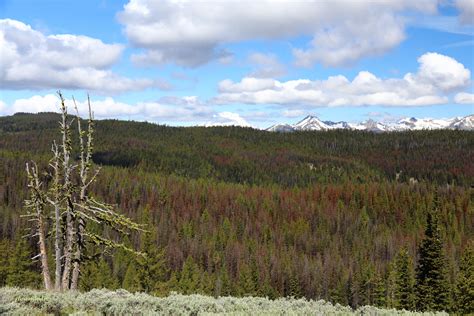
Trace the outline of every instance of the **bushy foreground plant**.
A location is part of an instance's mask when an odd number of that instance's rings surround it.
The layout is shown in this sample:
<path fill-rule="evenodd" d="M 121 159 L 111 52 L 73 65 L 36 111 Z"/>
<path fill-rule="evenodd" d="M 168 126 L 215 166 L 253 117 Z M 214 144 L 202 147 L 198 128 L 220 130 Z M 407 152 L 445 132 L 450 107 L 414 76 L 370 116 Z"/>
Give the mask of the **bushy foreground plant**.
<path fill-rule="evenodd" d="M 236 315 L 445 315 L 441 313 L 417 313 L 405 311 L 381 309 L 376 307 L 368 306 L 361 307 L 356 310 L 338 304 L 334 305 L 322 300 L 318 301 L 292 298 L 281 298 L 274 300 L 257 297 L 220 297 L 216 298 L 197 294 L 191 295 L 185 295 L 174 293 L 166 297 L 156 297 L 141 293 L 133 293 L 123 290 L 111 291 L 103 289 L 95 289 L 89 292 L 83 293 L 73 291 L 61 293 L 40 291 L 28 289 L 10 288 L 0 288 L 0 314 L 13 315 L 63 314 L 64 313 L 80 315 L 152 315 L 156 314 L 165 315 L 213 315 L 217 314 Z"/>

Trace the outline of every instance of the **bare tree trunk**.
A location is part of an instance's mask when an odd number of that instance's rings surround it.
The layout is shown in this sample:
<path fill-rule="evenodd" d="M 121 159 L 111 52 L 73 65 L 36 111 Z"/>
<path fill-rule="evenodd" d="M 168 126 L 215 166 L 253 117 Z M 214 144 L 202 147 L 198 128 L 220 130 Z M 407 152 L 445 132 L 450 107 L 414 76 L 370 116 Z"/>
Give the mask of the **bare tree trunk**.
<path fill-rule="evenodd" d="M 58 204 L 54 205 L 55 211 L 55 266 L 56 264 L 55 271 L 55 290 L 62 291 L 62 284 L 61 280 L 62 264 L 61 265 L 62 258 L 61 239 L 62 233 L 61 235 L 60 214 L 60 208 Z"/>
<path fill-rule="evenodd" d="M 35 209 L 35 215 L 37 223 L 37 234 L 39 237 L 39 245 L 40 251 L 39 255 L 41 262 L 42 271 L 45 288 L 47 290 L 52 290 L 52 285 L 49 267 L 47 257 L 47 252 L 45 236 L 44 230 L 45 230 L 43 218 L 43 214 L 45 202 L 44 194 L 41 190 L 41 183 L 39 179 L 37 166 L 34 162 L 30 172 L 30 168 L 28 162 L 26 165 L 26 171 L 28 175 L 29 181 L 28 186 L 31 192 L 31 199 L 27 202 L 27 206 Z"/>
<path fill-rule="evenodd" d="M 88 180 L 88 173 L 91 165 L 92 149 L 94 126 L 89 95 L 88 97 L 89 115 L 87 137 L 87 148 L 85 147 L 79 114 L 75 100 L 73 99 L 75 107 L 79 138 L 80 148 L 80 183 L 81 181 L 79 200 L 81 207 L 85 207 L 87 188 L 91 182 Z M 84 246 L 84 238 L 85 222 L 82 216 L 78 213 L 78 226 L 76 240 L 77 241 L 73 273 L 72 274 L 71 290 L 76 290 L 78 286 L 78 281 L 80 274 L 80 266 L 82 262 L 82 253 Z M 93 181 L 95 176 L 91 177 Z"/>
<path fill-rule="evenodd" d="M 74 231 L 72 209 L 72 201 L 68 197 L 68 204 L 66 214 L 66 243 L 64 251 L 64 263 L 62 279 L 62 288 L 65 290 L 70 289 L 71 271 L 72 258 L 73 254 Z"/>
<path fill-rule="evenodd" d="M 42 210 L 41 211 L 39 204 L 38 207 L 37 205 L 39 217 L 38 215 L 38 226 L 39 244 L 41 261 L 43 277 L 46 291 L 47 290 L 53 290 L 48 262 L 47 253 L 46 242 L 44 232 L 44 226 L 43 217 L 41 216 Z"/>
<path fill-rule="evenodd" d="M 81 257 L 82 255 L 83 244 L 84 220 L 81 218 L 79 218 L 79 223 L 77 237 L 77 245 L 74 264 L 73 265 L 72 279 L 71 286 L 71 290 L 77 290 L 78 286 L 78 282 L 80 274 Z"/>
<path fill-rule="evenodd" d="M 61 123 L 63 158 L 63 173 L 64 181 L 63 186 L 66 199 L 66 243 L 64 249 L 64 263 L 62 279 L 62 288 L 65 290 L 70 288 L 71 267 L 73 251 L 74 233 L 74 211 L 71 182 L 70 176 L 73 168 L 70 163 L 70 156 L 72 148 L 70 132 L 70 123 L 67 122 L 67 109 L 65 105 L 65 101 L 61 93 L 59 93 L 61 101 L 62 122 Z"/>
<path fill-rule="evenodd" d="M 61 280 L 62 276 L 62 234 L 61 219 L 60 202 L 61 198 L 59 166 L 60 156 L 57 144 L 53 141 L 52 150 L 53 154 L 53 158 L 49 165 L 53 168 L 53 184 L 52 189 L 53 199 L 48 199 L 49 203 L 54 207 L 55 239 L 55 291 L 62 291 L 62 284 Z"/>

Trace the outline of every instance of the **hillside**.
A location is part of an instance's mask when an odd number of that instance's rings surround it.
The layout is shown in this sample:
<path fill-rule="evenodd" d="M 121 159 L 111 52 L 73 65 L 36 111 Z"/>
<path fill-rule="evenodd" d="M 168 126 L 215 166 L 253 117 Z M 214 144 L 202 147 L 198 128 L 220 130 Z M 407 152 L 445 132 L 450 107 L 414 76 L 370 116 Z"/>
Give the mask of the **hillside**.
<path fill-rule="evenodd" d="M 356 178 L 360 182 L 387 180 L 394 180 L 400 171 L 399 181 L 406 182 L 411 178 L 440 184 L 453 183 L 469 187 L 474 176 L 473 156 L 474 132 L 449 130 L 398 132 L 378 134 L 362 131 L 333 130 L 324 132 L 304 131 L 288 134 L 274 133 L 247 128 L 233 127 L 203 127 L 177 128 L 145 123 L 110 120 L 102 120 L 98 125 L 98 135 L 94 160 L 100 164 L 127 167 L 135 167 L 141 170 L 194 178 L 211 178 L 226 182 L 262 185 L 298 186 L 302 187 L 321 182 L 338 182 L 345 178 Z M 0 148 L 19 152 L 49 155 L 51 140 L 58 137 L 57 126 L 59 115 L 51 113 L 23 114 L 0 118 Z"/>
<path fill-rule="evenodd" d="M 335 130 L 319 132 L 276 133 L 236 127 L 208 127 L 177 128 L 146 123 L 106 120 L 98 121 L 94 161 L 104 167 L 92 190 L 94 195 L 117 206 L 120 212 L 149 227 L 151 240 L 134 233 L 120 241 L 114 230 L 101 232 L 133 248 L 149 253 L 155 262 L 153 284 L 144 285 L 139 281 L 144 265 L 122 250 L 106 251 L 98 246 L 88 249 L 91 260 L 86 267 L 80 288 L 84 291 L 105 287 L 111 289 L 124 288 L 132 292 L 143 291 L 162 296 L 174 291 L 189 294 L 280 297 L 291 296 L 317 300 L 322 299 L 356 308 L 366 305 L 397 307 L 393 266 L 398 252 L 405 246 L 415 265 L 424 231 L 427 212 L 437 205 L 446 263 L 446 273 L 450 289 L 448 310 L 456 310 L 456 280 L 460 266 L 460 258 L 469 242 L 474 239 L 474 206 L 471 186 L 474 182 L 474 132 L 451 130 L 393 132 L 379 134 L 362 131 Z M 34 242 L 26 243 L 21 237 L 29 223 L 22 216 L 26 189 L 25 162 L 33 158 L 46 168 L 52 139 L 59 139 L 56 114 L 44 113 L 38 115 L 22 114 L 0 118 L 0 286 L 40 287 L 38 262 L 32 262 Z"/>

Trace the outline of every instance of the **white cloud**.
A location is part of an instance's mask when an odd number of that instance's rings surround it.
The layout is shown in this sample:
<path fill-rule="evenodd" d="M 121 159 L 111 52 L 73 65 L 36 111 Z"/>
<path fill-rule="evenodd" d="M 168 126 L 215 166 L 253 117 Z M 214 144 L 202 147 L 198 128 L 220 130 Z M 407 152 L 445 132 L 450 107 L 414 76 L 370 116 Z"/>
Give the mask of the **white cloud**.
<path fill-rule="evenodd" d="M 458 104 L 467 104 L 474 105 L 474 94 L 472 93 L 460 92 L 462 93 L 457 93 L 454 98 L 454 101 Z"/>
<path fill-rule="evenodd" d="M 466 24 L 474 24 L 474 0 L 456 0 L 455 2 L 455 6 L 457 7 L 460 12 L 460 19 L 461 23 Z"/>
<path fill-rule="evenodd" d="M 291 110 L 287 109 L 285 110 L 283 110 L 281 114 L 285 117 L 292 118 L 296 117 L 300 117 L 304 115 L 306 112 L 306 111 L 298 109 Z"/>
<path fill-rule="evenodd" d="M 278 60 L 277 56 L 274 54 L 253 53 L 248 58 L 251 63 L 257 66 L 256 70 L 250 74 L 251 77 L 260 78 L 271 78 L 280 77 L 286 74 L 286 70 L 285 66 L 281 64 Z"/>
<path fill-rule="evenodd" d="M 444 91 L 448 91 L 469 85 L 470 77 L 470 71 L 464 67 L 461 63 L 450 57 L 436 53 L 426 53 L 419 58 L 420 68 L 418 72 L 418 79 L 423 82 L 424 81 L 437 87 Z"/>
<path fill-rule="evenodd" d="M 154 102 L 141 102 L 134 104 L 119 102 L 110 97 L 99 100 L 91 100 L 91 104 L 95 118 L 115 118 L 143 120 L 147 120 L 160 122 L 169 121 L 190 122 L 199 120 L 204 121 L 212 117 L 215 113 L 210 107 L 203 103 L 195 96 L 190 96 L 186 97 L 171 97 Z M 0 115 L 11 115 L 18 112 L 36 113 L 41 112 L 59 112 L 59 98 L 53 94 L 48 94 L 43 96 L 37 95 L 24 99 L 18 99 L 10 106 L 0 101 Z M 88 111 L 88 106 L 86 100 L 76 100 L 80 115 L 87 115 Z M 72 99 L 66 99 L 66 104 L 69 108 L 69 112 L 74 112 L 74 105 Z"/>
<path fill-rule="evenodd" d="M 301 79 L 282 82 L 271 79 L 245 78 L 235 83 L 229 79 L 219 82 L 219 95 L 212 100 L 218 104 L 244 103 L 249 104 L 274 104 L 292 106 L 327 106 L 331 107 L 340 106 L 367 106 L 371 105 L 388 106 L 419 106 L 439 104 L 444 104 L 448 102 L 447 93 L 466 87 L 470 82 L 470 71 L 453 58 L 435 53 L 426 53 L 418 59 L 420 65 L 417 73 L 408 73 L 402 78 L 396 78 L 382 79 L 367 71 L 361 71 L 352 81 L 341 75 L 329 77 L 325 80 L 315 80 Z"/>
<path fill-rule="evenodd" d="M 305 66 L 319 61 L 327 65 L 339 65 L 353 62 L 363 57 L 381 54 L 399 44 L 404 39 L 404 25 L 402 15 L 409 10 L 430 14 L 437 12 L 437 0 L 423 0 L 417 1 L 405 0 L 363 1 L 344 0 L 324 1 L 292 1 L 288 0 L 276 1 L 266 0 L 241 2 L 236 0 L 220 1 L 199 1 L 188 2 L 169 0 L 131 0 L 118 15 L 119 20 L 124 26 L 125 33 L 132 44 L 145 49 L 144 53 L 133 56 L 133 60 L 140 64 L 159 64 L 172 62 L 185 66 L 195 66 L 230 55 L 223 46 L 228 43 L 250 40 L 284 39 L 302 35 L 314 37 L 308 49 L 295 49 L 296 62 Z"/>
<path fill-rule="evenodd" d="M 4 113 L 6 110 L 7 105 L 1 100 L 0 101 L 0 114 Z"/>
<path fill-rule="evenodd" d="M 227 112 L 222 112 L 218 113 L 213 116 L 213 120 L 203 125 L 208 126 L 235 126 L 248 127 L 252 127 L 252 125 L 250 124 L 242 117 L 237 113 L 231 112 L 225 111 Z"/>
<path fill-rule="evenodd" d="M 121 44 L 107 44 L 97 39 L 85 36 L 65 34 L 53 35 L 46 35 L 19 21 L 4 18 L 0 23 L 0 50 L 2 55 L 0 59 L 0 81 L 2 88 L 11 89 L 47 89 L 54 88 L 94 90 L 103 93 L 113 93 L 131 90 L 141 90 L 151 86 L 163 87 L 163 82 L 146 79 L 132 79 L 123 77 L 112 72 L 109 68 L 118 61 L 124 48 Z"/>
<path fill-rule="evenodd" d="M 296 58 L 296 64 L 300 66 L 310 66 L 319 61 L 327 66 L 337 66 L 351 64 L 367 56 L 373 56 L 382 54 L 397 46 L 405 38 L 402 20 L 389 13 L 378 15 L 360 16 L 359 19 L 354 18 L 345 20 L 331 27 L 323 29 L 317 31 L 308 49 L 294 49 L 293 52 Z"/>

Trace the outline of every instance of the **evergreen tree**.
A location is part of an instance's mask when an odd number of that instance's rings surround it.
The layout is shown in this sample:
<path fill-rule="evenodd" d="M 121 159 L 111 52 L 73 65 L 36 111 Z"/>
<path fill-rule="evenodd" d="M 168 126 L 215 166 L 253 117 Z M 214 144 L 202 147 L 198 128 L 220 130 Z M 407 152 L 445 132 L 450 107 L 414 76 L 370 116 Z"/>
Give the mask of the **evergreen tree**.
<path fill-rule="evenodd" d="M 470 244 L 464 251 L 464 253 L 460 261 L 459 272 L 457 276 L 456 287 L 456 298 L 454 306 L 455 311 L 464 314 L 474 314 L 474 244 Z"/>
<path fill-rule="evenodd" d="M 138 276 L 140 280 L 140 286 L 142 290 L 148 293 L 163 294 L 166 290 L 164 282 L 167 273 L 165 255 L 164 250 L 160 250 L 157 245 L 153 242 L 155 239 L 153 233 L 144 233 L 142 241 L 142 250 L 143 256 L 138 256 L 137 261 L 138 265 L 137 270 Z"/>
<path fill-rule="evenodd" d="M 0 241 L 0 287 L 5 286 L 8 274 L 9 265 L 9 261 L 10 247 L 8 240 L 4 239 Z"/>
<path fill-rule="evenodd" d="M 375 273 L 373 280 L 373 289 L 371 301 L 371 304 L 378 307 L 385 307 L 386 305 L 386 290 L 385 285 L 379 273 Z"/>
<path fill-rule="evenodd" d="M 89 262 L 86 262 L 81 270 L 81 277 L 79 283 L 80 289 L 83 291 L 89 291 L 93 289 L 98 287 L 96 280 L 96 277 L 99 272 L 97 266 L 96 262 L 92 261 L 87 261 Z"/>
<path fill-rule="evenodd" d="M 447 309 L 449 305 L 449 289 L 445 265 L 446 264 L 443 252 L 443 243 L 441 237 L 440 230 L 438 226 L 438 210 L 436 207 L 433 211 L 428 212 L 427 219 L 427 223 L 425 231 L 425 236 L 419 248 L 419 258 L 416 270 L 416 284 L 415 288 L 416 294 L 416 308 L 421 311 L 434 310 L 438 311 Z M 434 205 L 437 205 L 437 197 Z"/>
<path fill-rule="evenodd" d="M 17 242 L 14 248 L 13 253 L 9 256 L 8 269 L 8 274 L 6 280 L 6 285 L 10 286 L 25 287 L 38 287 L 41 277 L 34 269 L 34 264 L 31 259 L 32 255 L 29 247 L 24 238 L 17 237 Z"/>
<path fill-rule="evenodd" d="M 257 284 L 255 282 L 251 268 L 247 264 L 243 264 L 240 269 L 238 284 L 238 290 L 240 295 L 243 296 L 250 296 L 255 295 L 256 291 Z"/>
<path fill-rule="evenodd" d="M 214 294 L 216 297 L 223 296 L 230 296 L 232 293 L 232 288 L 230 279 L 225 266 L 223 266 L 217 278 L 216 279 L 214 289 Z"/>
<path fill-rule="evenodd" d="M 196 292 L 200 285 L 201 273 L 199 268 L 191 256 L 188 256 L 186 260 L 183 265 L 180 275 L 178 283 L 178 287 L 180 291 L 184 294 L 191 294 Z"/>
<path fill-rule="evenodd" d="M 141 285 L 142 283 L 140 279 L 139 274 L 137 271 L 136 264 L 134 260 L 130 260 L 125 274 L 123 280 L 122 284 L 122 288 L 123 288 L 131 292 L 136 292 L 141 291 L 143 290 Z"/>
<path fill-rule="evenodd" d="M 288 283 L 288 296 L 298 298 L 302 296 L 301 293 L 301 289 L 299 281 L 297 277 L 294 273 L 291 273 Z"/>
<path fill-rule="evenodd" d="M 260 288 L 260 292 L 262 297 L 267 297 L 270 299 L 276 299 L 279 295 L 278 291 L 271 285 L 271 282 L 269 278 L 265 278 L 265 279 L 262 286 Z"/>
<path fill-rule="evenodd" d="M 114 277 L 111 269 L 108 263 L 103 256 L 99 261 L 97 266 L 98 270 L 98 272 L 96 276 L 96 283 L 98 288 L 101 288 L 114 289 L 118 288 L 118 282 Z"/>
<path fill-rule="evenodd" d="M 413 264 L 411 259 L 406 248 L 402 248 L 397 255 L 395 259 L 395 269 L 394 292 L 394 304 L 397 309 L 401 309 L 412 310 L 414 306 L 414 294 L 413 289 L 414 283 L 413 268 Z"/>

